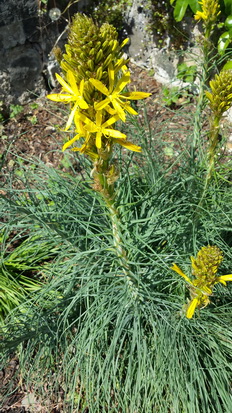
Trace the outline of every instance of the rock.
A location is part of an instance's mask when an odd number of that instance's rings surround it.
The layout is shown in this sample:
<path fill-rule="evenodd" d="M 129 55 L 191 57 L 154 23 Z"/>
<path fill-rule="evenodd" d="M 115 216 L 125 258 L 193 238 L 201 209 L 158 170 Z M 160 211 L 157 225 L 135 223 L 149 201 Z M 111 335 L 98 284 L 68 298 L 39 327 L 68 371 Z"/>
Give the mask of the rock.
<path fill-rule="evenodd" d="M 39 9 L 43 3 L 36 0 L 0 0 L 0 46 L 1 50 L 0 71 L 0 101 L 7 105 L 12 104 L 23 104 L 40 96 L 44 96 L 54 85 L 54 72 L 58 70 L 55 59 L 50 56 L 51 51 L 64 29 L 67 24 L 63 18 L 59 19 L 64 2 L 61 0 L 56 1 L 56 9 L 52 8 L 44 12 Z M 80 10 L 87 5 L 90 0 L 80 0 L 73 9 L 73 13 Z"/>

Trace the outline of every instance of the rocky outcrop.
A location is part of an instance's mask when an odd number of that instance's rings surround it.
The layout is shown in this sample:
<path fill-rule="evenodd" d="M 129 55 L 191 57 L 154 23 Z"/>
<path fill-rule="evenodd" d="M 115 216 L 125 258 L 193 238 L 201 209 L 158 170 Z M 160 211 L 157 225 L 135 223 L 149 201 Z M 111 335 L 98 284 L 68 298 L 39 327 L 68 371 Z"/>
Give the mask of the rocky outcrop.
<path fill-rule="evenodd" d="M 65 18 L 58 20 L 60 13 L 60 8 L 44 10 L 40 9 L 38 0 L 0 0 L 0 48 L 1 52 L 0 67 L 0 101 L 7 105 L 10 103 L 24 103 L 30 100 L 47 93 L 49 78 L 49 70 L 46 69 L 49 62 L 49 53 L 67 24 Z M 74 12 L 82 9 L 88 2 L 88 0 L 80 0 L 72 10 Z M 55 72 L 54 61 L 51 66 Z M 55 4 L 59 6 L 59 0 Z M 60 1 L 61 5 L 65 2 Z"/>

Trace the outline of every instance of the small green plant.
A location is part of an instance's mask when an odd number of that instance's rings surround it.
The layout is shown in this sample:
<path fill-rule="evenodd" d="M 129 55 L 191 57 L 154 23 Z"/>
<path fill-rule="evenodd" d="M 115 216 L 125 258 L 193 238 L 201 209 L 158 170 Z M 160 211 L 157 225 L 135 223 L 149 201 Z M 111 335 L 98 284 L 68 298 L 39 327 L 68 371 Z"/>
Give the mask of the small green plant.
<path fill-rule="evenodd" d="M 166 106 L 172 107 L 178 104 L 179 105 L 183 105 L 189 102 L 190 100 L 190 96 L 188 90 L 185 88 L 180 88 L 176 86 L 172 87 L 168 88 L 170 87 L 163 86 L 162 91 L 162 100 Z"/>
<path fill-rule="evenodd" d="M 180 96 L 179 88 L 177 87 L 175 87 L 169 88 L 165 86 L 163 87 L 162 88 L 162 100 L 165 104 L 167 106 L 171 106 L 174 104 L 176 104 Z"/>
<path fill-rule="evenodd" d="M 188 66 L 186 63 L 182 63 L 177 65 L 177 78 L 184 81 L 184 82 L 193 83 L 196 77 L 197 71 L 197 66 L 195 65 Z"/>
<path fill-rule="evenodd" d="M 17 105 L 11 104 L 10 107 L 10 118 L 13 118 L 23 111 L 23 106 L 19 105 L 15 104 Z"/>
<path fill-rule="evenodd" d="M 36 125 L 38 122 L 37 116 L 35 115 L 29 115 L 28 114 L 27 119 L 32 125 Z"/>
<path fill-rule="evenodd" d="M 38 109 L 39 105 L 40 104 L 33 102 L 35 103 L 31 103 L 30 106 L 31 109 L 34 110 Z"/>

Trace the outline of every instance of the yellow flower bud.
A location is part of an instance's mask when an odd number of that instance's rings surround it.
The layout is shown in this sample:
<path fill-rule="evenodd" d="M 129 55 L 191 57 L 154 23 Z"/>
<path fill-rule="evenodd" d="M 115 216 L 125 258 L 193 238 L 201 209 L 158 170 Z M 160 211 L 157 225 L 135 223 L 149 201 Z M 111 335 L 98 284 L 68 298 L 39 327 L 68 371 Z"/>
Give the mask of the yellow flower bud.
<path fill-rule="evenodd" d="M 96 79 L 101 80 L 103 72 L 103 70 L 101 66 L 97 69 L 96 74 Z"/>
<path fill-rule="evenodd" d="M 209 84 L 211 88 L 211 93 L 207 91 L 206 95 L 210 102 L 209 104 L 213 112 L 215 117 L 221 118 L 224 112 L 229 109 L 232 104 L 232 70 L 225 70 L 218 73 L 213 80 L 211 80 Z"/>
<path fill-rule="evenodd" d="M 89 59 L 87 62 L 87 64 L 90 70 L 93 71 L 94 71 L 94 65 L 93 60 Z"/>
<path fill-rule="evenodd" d="M 95 57 L 95 62 L 96 64 L 100 62 L 102 60 L 103 56 L 103 51 L 101 48 L 97 53 Z"/>

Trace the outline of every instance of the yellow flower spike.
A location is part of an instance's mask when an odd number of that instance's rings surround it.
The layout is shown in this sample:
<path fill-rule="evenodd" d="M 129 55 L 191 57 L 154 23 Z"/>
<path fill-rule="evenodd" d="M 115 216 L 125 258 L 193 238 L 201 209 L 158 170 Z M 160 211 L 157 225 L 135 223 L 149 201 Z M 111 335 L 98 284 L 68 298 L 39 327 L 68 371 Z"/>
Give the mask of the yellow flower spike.
<path fill-rule="evenodd" d="M 221 12 L 220 10 L 220 6 L 218 0 L 203 0 L 200 2 L 201 1 L 197 2 L 202 6 L 202 11 L 197 11 L 194 17 L 196 21 L 202 19 L 207 24 L 211 23 L 211 24 L 216 22 L 217 19 Z"/>
<path fill-rule="evenodd" d="M 209 100 L 209 104 L 214 115 L 220 119 L 225 111 L 229 109 L 232 104 L 232 70 L 223 70 L 217 75 L 215 75 L 214 79 L 211 80 L 209 84 L 210 84 L 211 92 L 207 91 L 205 92 L 206 96 Z"/>
<path fill-rule="evenodd" d="M 200 20 L 201 19 L 206 20 L 207 18 L 207 14 L 203 12 L 199 11 L 198 10 L 194 16 L 195 21 L 196 20 Z"/>
<path fill-rule="evenodd" d="M 97 111 L 96 116 L 96 123 L 95 123 L 88 119 L 86 126 L 85 124 L 85 129 L 90 132 L 92 133 L 96 133 L 96 146 L 99 150 L 100 149 L 102 145 L 102 135 L 106 137 L 111 137 L 115 138 L 124 139 L 126 138 L 126 135 L 117 130 L 112 129 L 108 127 L 115 123 L 119 118 L 118 116 L 114 116 L 112 117 L 102 124 L 102 111 Z"/>
<path fill-rule="evenodd" d="M 206 247 L 202 247 L 198 253 L 196 258 L 192 257 L 191 258 L 192 268 L 192 272 L 194 276 L 198 278 L 205 277 L 207 278 L 208 282 L 212 282 L 214 279 L 214 277 L 218 270 L 218 268 L 223 258 L 221 250 L 218 247 L 214 246 L 204 246 Z"/>
<path fill-rule="evenodd" d="M 222 251 L 216 246 L 205 246 L 200 249 L 196 257 L 191 257 L 192 269 L 192 274 L 196 277 L 192 282 L 186 275 L 175 263 L 171 268 L 186 280 L 191 285 L 190 289 L 191 301 L 189 305 L 187 306 L 186 315 L 187 318 L 192 318 L 194 314 L 196 307 L 205 308 L 210 302 L 209 296 L 211 296 L 213 292 L 213 288 L 215 284 L 220 283 L 226 286 L 226 281 L 232 281 L 232 274 L 223 275 L 217 277 L 216 274 L 223 257 Z"/>
<path fill-rule="evenodd" d="M 65 130 L 69 129 L 72 123 L 75 114 L 78 108 L 87 109 L 89 106 L 83 97 L 84 87 L 84 80 L 80 81 L 79 89 L 78 87 L 73 73 L 69 70 L 67 73 L 67 83 L 59 74 L 55 74 L 57 79 L 62 86 L 64 93 L 52 94 L 47 95 L 47 98 L 54 101 L 65 103 L 73 103 L 74 101 L 74 105 L 72 108 L 66 125 Z"/>
<path fill-rule="evenodd" d="M 189 277 L 177 266 L 178 265 L 174 263 L 172 267 L 170 268 L 184 278 L 188 283 L 193 284 Z"/>

